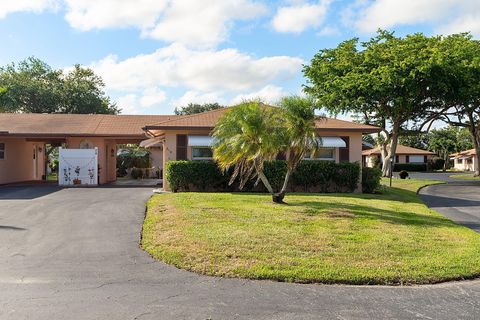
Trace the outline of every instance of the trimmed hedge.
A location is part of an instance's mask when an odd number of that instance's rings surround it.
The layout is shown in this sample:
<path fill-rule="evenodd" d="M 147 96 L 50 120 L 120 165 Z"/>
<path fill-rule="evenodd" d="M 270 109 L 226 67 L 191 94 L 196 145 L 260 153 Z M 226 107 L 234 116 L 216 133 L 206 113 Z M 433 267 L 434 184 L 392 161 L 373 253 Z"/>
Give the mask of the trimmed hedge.
<path fill-rule="evenodd" d="M 382 170 L 379 168 L 375 168 L 363 167 L 362 170 L 362 191 L 365 193 L 374 193 L 378 191 L 380 187 L 380 185 L 382 174 Z"/>
<path fill-rule="evenodd" d="M 289 186 L 289 191 L 314 192 L 352 192 L 356 189 L 360 173 L 360 167 L 358 163 L 336 163 L 329 161 L 302 161 L 292 175 Z M 238 184 L 228 185 L 231 176 L 231 172 L 222 173 L 214 162 L 208 161 L 169 161 L 166 165 L 166 177 L 172 191 L 231 191 L 238 190 Z M 287 168 L 286 161 L 276 160 L 265 164 L 264 172 L 271 184 L 273 189 L 277 191 L 281 188 Z M 254 185 L 255 181 L 249 181 L 242 191 L 253 191 L 266 192 L 263 184 Z"/>
<path fill-rule="evenodd" d="M 427 165 L 424 163 L 395 163 L 394 166 L 394 171 L 396 172 L 403 171 L 416 172 L 427 171 Z"/>

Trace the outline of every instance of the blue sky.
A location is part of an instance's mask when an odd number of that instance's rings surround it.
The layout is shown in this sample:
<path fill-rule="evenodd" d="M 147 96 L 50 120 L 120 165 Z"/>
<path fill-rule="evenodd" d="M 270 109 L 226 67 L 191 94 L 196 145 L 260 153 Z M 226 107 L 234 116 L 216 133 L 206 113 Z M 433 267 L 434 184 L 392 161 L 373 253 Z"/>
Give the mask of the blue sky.
<path fill-rule="evenodd" d="M 2 36 L 2 48 L 0 52 L 0 65 L 19 61 L 29 56 L 36 56 L 56 68 L 68 68 L 76 63 L 91 67 L 105 80 L 107 93 L 117 102 L 125 114 L 170 114 L 174 107 L 193 102 L 201 103 L 217 101 L 223 104 L 232 104 L 244 98 L 259 97 L 273 103 L 283 95 L 300 93 L 304 80 L 301 72 L 302 64 L 307 63 L 319 49 L 335 46 L 343 40 L 355 37 L 367 40 L 378 27 L 393 30 L 399 35 L 417 32 L 429 34 L 446 34 L 469 31 L 477 38 L 480 34 L 480 0 L 322 0 L 318 1 L 296 0 L 275 1 L 245 0 L 17 0 L 8 2 L 0 7 L 0 32 Z"/>

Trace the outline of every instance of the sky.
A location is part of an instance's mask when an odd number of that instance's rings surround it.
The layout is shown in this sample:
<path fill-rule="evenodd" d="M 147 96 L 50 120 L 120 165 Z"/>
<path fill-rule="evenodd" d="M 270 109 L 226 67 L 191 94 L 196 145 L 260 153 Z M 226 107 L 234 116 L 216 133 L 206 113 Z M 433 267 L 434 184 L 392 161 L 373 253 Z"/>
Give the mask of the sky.
<path fill-rule="evenodd" d="M 401 36 L 420 31 L 428 35 L 471 32 L 477 39 L 480 35 L 480 0 L 322 0 L 318 1 L 296 0 L 275 1 L 259 0 L 0 0 L 0 33 L 2 40 L 0 52 L 0 65 L 21 61 L 30 56 L 38 57 L 55 68 L 67 69 L 77 63 L 91 68 L 104 79 L 106 92 L 122 110 L 122 114 L 171 114 L 174 108 L 193 103 L 219 102 L 224 105 L 231 105 L 246 99 L 260 98 L 273 104 L 283 96 L 302 93 L 303 78 L 302 69 L 319 50 L 337 46 L 341 41 L 355 37 L 367 41 L 379 27 L 392 31 Z"/>

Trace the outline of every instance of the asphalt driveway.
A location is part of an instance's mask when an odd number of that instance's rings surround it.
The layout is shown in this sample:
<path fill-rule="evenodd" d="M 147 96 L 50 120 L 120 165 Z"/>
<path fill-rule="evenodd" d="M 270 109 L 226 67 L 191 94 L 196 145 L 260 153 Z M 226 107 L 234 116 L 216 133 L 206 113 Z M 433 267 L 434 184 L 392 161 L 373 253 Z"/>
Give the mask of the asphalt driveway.
<path fill-rule="evenodd" d="M 436 210 L 456 222 L 472 229 L 480 233 L 480 183 L 476 182 L 458 181 L 453 182 L 449 182 L 446 184 L 429 186 L 420 190 L 420 195 L 423 201 L 430 207 Z"/>
<path fill-rule="evenodd" d="M 138 247 L 146 200 L 151 194 L 151 188 L 58 189 L 50 187 L 0 188 L 0 319 L 253 319 L 475 319 L 480 313 L 480 281 L 457 282 L 430 286 L 398 287 L 339 286 L 307 285 L 208 277 L 182 271 L 154 260 Z"/>

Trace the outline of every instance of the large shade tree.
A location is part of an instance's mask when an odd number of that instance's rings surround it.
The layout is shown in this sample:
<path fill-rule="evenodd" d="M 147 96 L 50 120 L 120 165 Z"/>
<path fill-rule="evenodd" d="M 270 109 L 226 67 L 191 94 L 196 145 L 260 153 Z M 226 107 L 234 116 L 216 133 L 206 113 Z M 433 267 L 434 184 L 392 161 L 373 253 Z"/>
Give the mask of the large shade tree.
<path fill-rule="evenodd" d="M 437 113 L 438 118 L 443 120 L 451 125 L 465 128 L 469 131 L 473 146 L 476 152 L 476 161 L 480 160 L 480 41 L 473 39 L 469 33 L 452 35 L 444 38 L 438 46 L 437 57 L 448 78 L 447 87 L 444 91 L 444 108 Z M 480 175 L 479 166 L 477 166 L 475 172 L 476 176 Z"/>
<path fill-rule="evenodd" d="M 48 113 L 81 113 L 85 114 L 98 113 L 114 114 L 120 111 L 104 92 L 104 84 L 101 78 L 90 69 L 77 65 L 71 70 L 64 71 L 54 69 L 44 62 L 34 57 L 31 57 L 17 64 L 13 63 L 0 68 L 0 86 L 6 90 L 0 96 L 0 111 L 5 112 Z"/>
<path fill-rule="evenodd" d="M 314 96 L 322 107 L 334 114 L 351 112 L 362 118 L 364 122 L 382 127 L 381 152 L 383 164 L 382 171 L 385 176 L 390 175 L 391 165 L 390 159 L 394 159 L 399 137 L 402 131 L 407 130 L 409 123 L 424 120 L 428 111 L 438 108 L 438 91 L 442 90 L 443 73 L 432 58 L 435 52 L 439 37 L 428 37 L 419 33 L 402 38 L 385 31 L 379 31 L 377 35 L 368 42 L 360 43 L 357 38 L 342 42 L 337 48 L 320 50 L 303 70 L 307 80 L 305 91 Z"/>
<path fill-rule="evenodd" d="M 290 176 L 307 152 L 314 152 L 319 144 L 315 132 L 315 109 L 312 99 L 294 96 L 282 99 L 278 107 L 268 106 L 258 101 L 245 102 L 228 110 L 218 122 L 213 132 L 214 142 L 214 159 L 222 169 L 227 170 L 233 167 L 233 172 L 230 183 L 234 182 L 238 177 L 241 189 L 249 179 L 256 179 L 257 183 L 261 181 L 272 196 L 272 200 L 277 203 L 282 203 L 286 193 Z M 264 173 L 265 162 L 276 159 L 280 153 L 285 155 L 287 168 L 283 184 L 281 190 L 274 190 Z"/>
<path fill-rule="evenodd" d="M 447 165 L 449 161 L 449 158 L 452 153 L 459 152 L 464 150 L 471 149 L 473 145 L 470 139 L 469 134 L 467 130 L 459 127 L 448 126 L 448 127 L 440 129 L 435 129 L 430 131 L 427 136 L 428 138 L 428 150 L 434 152 L 440 156 L 444 161 L 444 172 L 447 168 Z"/>

